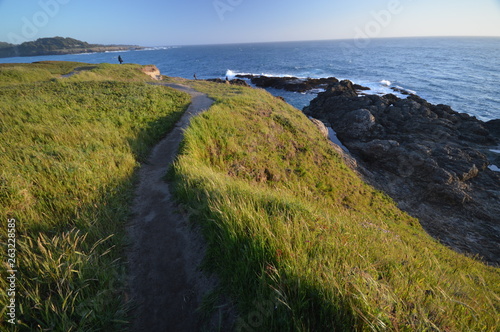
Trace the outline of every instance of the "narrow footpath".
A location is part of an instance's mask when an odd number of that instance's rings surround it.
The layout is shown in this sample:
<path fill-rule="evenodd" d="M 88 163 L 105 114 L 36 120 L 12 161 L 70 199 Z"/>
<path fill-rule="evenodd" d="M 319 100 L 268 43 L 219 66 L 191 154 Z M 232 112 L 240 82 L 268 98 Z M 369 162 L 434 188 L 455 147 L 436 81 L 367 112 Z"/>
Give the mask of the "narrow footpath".
<path fill-rule="evenodd" d="M 202 237 L 190 228 L 187 216 L 179 212 L 171 195 L 169 185 L 164 179 L 168 169 L 178 153 L 179 145 L 183 137 L 183 131 L 188 125 L 191 118 L 207 109 L 213 104 L 213 100 L 189 87 L 177 84 L 162 84 L 190 94 L 193 102 L 174 128 L 153 150 L 148 160 L 139 170 L 139 183 L 135 193 L 133 209 L 133 218 L 128 229 L 131 245 L 128 253 L 129 271 L 129 285 L 130 299 L 135 305 L 132 311 L 131 331 L 174 331 L 178 332 L 189 331 L 200 331 L 202 327 L 196 311 L 202 295 L 213 287 L 213 283 L 206 279 L 198 269 L 204 254 L 204 246 Z"/>

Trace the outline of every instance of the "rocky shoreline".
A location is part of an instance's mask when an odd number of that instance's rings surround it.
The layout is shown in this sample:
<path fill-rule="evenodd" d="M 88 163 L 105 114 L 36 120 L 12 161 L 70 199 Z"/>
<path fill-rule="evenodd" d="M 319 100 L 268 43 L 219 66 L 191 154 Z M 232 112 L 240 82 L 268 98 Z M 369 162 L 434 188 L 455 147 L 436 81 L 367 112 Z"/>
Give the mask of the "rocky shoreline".
<path fill-rule="evenodd" d="M 325 89 L 330 85 L 340 82 L 336 77 L 321 78 L 309 78 L 287 77 L 279 77 L 260 75 L 236 75 L 237 78 L 250 80 L 255 86 L 263 88 L 271 88 L 284 90 L 286 91 L 304 93 L 320 89 Z M 370 88 L 355 84 L 354 86 L 356 90 L 361 91 L 366 90 L 370 90 Z"/>
<path fill-rule="evenodd" d="M 478 256 L 486 262 L 495 265 L 500 265 L 500 173 L 492 171 L 489 167 L 494 164 L 500 167 L 500 155 L 491 150 L 500 150 L 500 120 L 494 120 L 486 123 L 466 114 L 456 112 L 446 105 L 433 105 L 413 94 L 404 100 L 391 94 L 382 96 L 374 95 L 361 95 L 355 85 L 349 81 L 334 82 L 303 110 L 306 114 L 331 125 L 341 142 L 345 145 L 356 160 L 357 170 L 367 182 L 391 196 L 401 208 L 420 220 L 422 225 L 434 238 L 460 252 Z"/>
<path fill-rule="evenodd" d="M 341 147 L 335 146 L 348 165 L 360 174 L 366 181 L 395 200 L 400 208 L 418 219 L 429 234 L 442 243 L 460 252 L 477 257 L 492 265 L 500 266 L 500 172 L 492 171 L 500 169 L 500 119 L 484 122 L 466 114 L 457 112 L 447 105 L 434 105 L 404 89 L 392 88 L 398 94 L 407 98 L 400 98 L 393 94 L 375 95 L 366 92 L 371 89 L 346 81 L 340 81 L 333 77 L 322 79 L 303 79 L 295 77 L 272 77 L 256 75 L 238 75 L 232 80 L 215 79 L 210 81 L 229 84 L 248 86 L 247 80 L 258 87 L 280 89 L 293 92 L 307 93 L 319 89 L 323 91 L 303 110 L 305 114 L 320 120 L 335 131 L 341 143 L 348 149 L 350 154 L 346 154 Z"/>

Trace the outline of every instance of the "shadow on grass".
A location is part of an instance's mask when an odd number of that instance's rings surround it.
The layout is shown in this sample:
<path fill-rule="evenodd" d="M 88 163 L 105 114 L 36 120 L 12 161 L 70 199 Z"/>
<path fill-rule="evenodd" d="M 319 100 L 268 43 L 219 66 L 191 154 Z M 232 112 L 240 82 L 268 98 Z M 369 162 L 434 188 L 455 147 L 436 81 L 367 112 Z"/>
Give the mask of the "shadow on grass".
<path fill-rule="evenodd" d="M 192 187 L 187 190 L 177 177 L 175 181 L 175 195 L 180 202 L 190 207 L 192 222 L 200 226 L 208 244 L 207 254 L 203 266 L 204 270 L 217 274 L 221 281 L 222 291 L 237 301 L 238 311 L 240 315 L 235 324 L 235 331 L 357 331 L 362 329 L 363 323 L 353 310 L 353 298 L 348 299 L 336 294 L 326 294 L 324 290 L 305 277 L 287 271 L 287 263 L 282 261 L 275 251 L 270 249 L 266 239 L 251 236 L 249 232 L 242 231 L 236 235 L 233 228 L 220 219 L 219 212 L 213 213 L 210 209 L 211 194 L 205 190 Z M 173 181 L 175 169 L 168 174 L 168 179 Z"/>

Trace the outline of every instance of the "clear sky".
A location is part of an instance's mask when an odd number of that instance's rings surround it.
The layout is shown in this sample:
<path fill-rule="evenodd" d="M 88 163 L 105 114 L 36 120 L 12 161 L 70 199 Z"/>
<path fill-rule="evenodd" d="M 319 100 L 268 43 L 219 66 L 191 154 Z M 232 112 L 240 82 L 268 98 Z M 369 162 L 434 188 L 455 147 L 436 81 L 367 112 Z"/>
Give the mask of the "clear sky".
<path fill-rule="evenodd" d="M 17 43 L 38 38 L 58 36 L 71 37 L 92 43 L 113 44 L 135 44 L 145 46 L 156 46 L 227 43 L 358 38 L 365 36 L 372 38 L 414 36 L 500 36 L 500 0 L 299 0 L 75 0 L 0 0 L 0 41 Z"/>

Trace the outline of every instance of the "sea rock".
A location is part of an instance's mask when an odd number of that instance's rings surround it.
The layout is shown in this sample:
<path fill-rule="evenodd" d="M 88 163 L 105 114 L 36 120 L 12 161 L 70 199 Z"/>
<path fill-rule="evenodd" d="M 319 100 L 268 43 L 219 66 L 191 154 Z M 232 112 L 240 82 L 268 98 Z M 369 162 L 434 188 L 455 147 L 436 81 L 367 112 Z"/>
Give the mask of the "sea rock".
<path fill-rule="evenodd" d="M 492 120 L 485 123 L 485 126 L 489 131 L 492 135 L 499 139 L 500 139 L 500 119 L 494 119 L 496 120 Z"/>
<path fill-rule="evenodd" d="M 415 95 L 409 95 L 407 99 L 401 99 L 391 94 L 383 96 L 371 95 L 359 95 L 351 81 L 341 81 L 331 85 L 303 110 L 306 114 L 331 124 L 341 142 L 349 149 L 359 165 L 358 170 L 369 183 L 384 191 L 399 203 L 400 207 L 419 219 L 424 228 L 433 236 L 458 251 L 479 255 L 492 264 L 500 264 L 500 173 L 491 171 L 488 167 L 491 162 L 489 151 L 499 146 L 499 124 L 497 120 L 486 123 L 468 115 L 456 112 L 446 105 L 434 105 Z"/>
<path fill-rule="evenodd" d="M 244 86 L 249 87 L 248 83 L 245 81 L 241 79 L 232 79 L 231 81 L 230 79 L 230 84 L 233 85 Z"/>
<path fill-rule="evenodd" d="M 327 88 L 330 85 L 339 81 L 335 77 L 321 78 L 317 79 L 311 78 L 283 77 L 279 77 L 259 75 L 236 75 L 240 78 L 250 79 L 251 82 L 257 86 L 263 88 L 272 88 L 295 92 L 305 93 L 314 90 Z M 357 90 L 369 90 L 369 88 L 358 85 L 354 85 Z"/>
<path fill-rule="evenodd" d="M 234 85 L 240 86 L 244 86 L 249 87 L 248 83 L 246 81 L 239 79 L 228 80 L 224 80 L 219 78 L 214 78 L 216 79 L 209 79 L 205 80 L 208 81 L 218 83 Z"/>
<path fill-rule="evenodd" d="M 398 87 L 391 87 L 392 90 L 403 95 L 410 95 L 413 94 L 408 91 L 402 88 Z"/>

